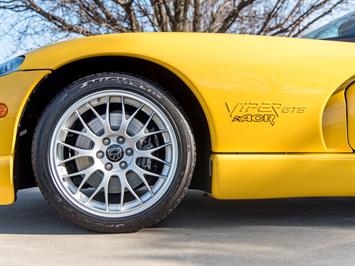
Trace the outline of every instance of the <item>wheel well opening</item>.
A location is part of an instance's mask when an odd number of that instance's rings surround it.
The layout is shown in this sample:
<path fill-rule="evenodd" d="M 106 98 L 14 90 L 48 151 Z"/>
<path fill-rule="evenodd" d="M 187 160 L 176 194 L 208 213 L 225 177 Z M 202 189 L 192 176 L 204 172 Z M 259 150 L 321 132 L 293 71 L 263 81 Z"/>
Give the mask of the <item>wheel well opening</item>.
<path fill-rule="evenodd" d="M 159 65 L 145 60 L 128 57 L 97 57 L 77 61 L 64 66 L 53 72 L 36 87 L 28 101 L 21 119 L 18 131 L 15 152 L 15 167 L 14 172 L 16 189 L 22 189 L 37 186 L 32 172 L 31 155 L 31 149 L 33 136 L 38 120 L 48 104 L 56 95 L 60 91 L 65 87 L 76 80 L 88 75 L 100 72 L 120 72 L 140 76 L 157 84 L 170 93 L 181 106 L 190 121 L 195 138 L 197 150 L 197 160 L 194 174 L 190 188 L 203 190 L 210 193 L 211 184 L 210 167 L 211 141 L 209 129 L 205 115 L 199 102 L 188 86 L 179 78 L 173 73 Z"/>

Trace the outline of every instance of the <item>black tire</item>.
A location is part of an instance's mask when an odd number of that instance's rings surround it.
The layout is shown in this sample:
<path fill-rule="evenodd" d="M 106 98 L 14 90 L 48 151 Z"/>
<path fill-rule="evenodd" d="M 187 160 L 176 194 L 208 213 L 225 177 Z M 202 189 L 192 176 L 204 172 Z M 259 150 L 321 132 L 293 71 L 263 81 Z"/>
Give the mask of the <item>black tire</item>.
<path fill-rule="evenodd" d="M 189 186 L 192 176 L 196 158 L 196 152 L 194 138 L 188 121 L 181 108 L 167 92 L 151 82 L 140 77 L 117 73 L 100 73 L 85 77 L 71 84 L 62 90 L 49 104 L 39 120 L 34 136 L 32 147 L 32 164 L 37 183 L 42 193 L 51 206 L 67 219 L 82 227 L 96 232 L 117 233 L 133 232 L 154 225 L 163 219 L 174 210 L 183 198 Z M 178 161 L 173 180 L 164 195 L 152 206 L 143 212 L 126 217 L 114 218 L 103 217 L 87 212 L 75 205 L 62 194 L 55 185 L 51 172 L 49 159 L 50 141 L 54 129 L 62 114 L 74 103 L 84 97 L 95 92 L 109 89 L 123 89 L 143 96 L 163 110 L 173 126 L 177 137 L 178 149 Z"/>

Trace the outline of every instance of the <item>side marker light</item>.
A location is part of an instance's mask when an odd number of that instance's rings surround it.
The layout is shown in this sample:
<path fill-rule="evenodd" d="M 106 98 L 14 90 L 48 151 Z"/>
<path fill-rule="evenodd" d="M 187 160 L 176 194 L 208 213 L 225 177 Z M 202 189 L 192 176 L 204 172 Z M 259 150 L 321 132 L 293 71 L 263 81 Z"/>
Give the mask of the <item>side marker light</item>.
<path fill-rule="evenodd" d="M 6 117 L 6 116 L 8 113 L 8 108 L 6 104 L 2 103 L 0 103 L 0 118 L 2 118 Z"/>

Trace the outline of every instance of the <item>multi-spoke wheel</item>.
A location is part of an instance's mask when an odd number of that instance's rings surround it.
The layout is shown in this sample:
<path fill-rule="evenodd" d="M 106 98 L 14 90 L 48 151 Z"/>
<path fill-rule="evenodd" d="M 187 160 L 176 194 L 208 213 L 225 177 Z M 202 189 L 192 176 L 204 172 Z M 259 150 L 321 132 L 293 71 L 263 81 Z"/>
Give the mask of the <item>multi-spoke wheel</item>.
<path fill-rule="evenodd" d="M 103 73 L 84 78 L 68 86 L 49 104 L 38 124 L 33 145 L 33 160 L 34 170 L 41 191 L 53 206 L 62 214 L 74 222 L 89 229 L 105 232 L 130 232 L 151 225 L 165 217 L 180 201 L 184 195 L 191 179 L 195 160 L 195 149 L 193 137 L 189 125 L 176 104 L 160 89 L 148 82 L 131 76 L 114 73 Z"/>

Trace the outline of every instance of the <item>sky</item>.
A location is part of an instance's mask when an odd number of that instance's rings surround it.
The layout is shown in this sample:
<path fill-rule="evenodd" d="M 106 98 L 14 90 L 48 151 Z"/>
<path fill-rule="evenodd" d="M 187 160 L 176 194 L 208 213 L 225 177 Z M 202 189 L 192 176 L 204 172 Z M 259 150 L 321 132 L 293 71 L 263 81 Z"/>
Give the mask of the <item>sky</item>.
<path fill-rule="evenodd" d="M 11 29 L 11 25 L 15 24 L 20 20 L 20 16 L 13 13 L 9 13 L 2 16 L 2 20 L 0 24 L 0 62 L 5 60 L 16 56 L 22 54 L 31 49 L 51 43 L 46 36 L 36 36 L 36 39 L 28 38 L 24 39 L 19 43 L 14 40 L 16 33 Z M 310 31 L 315 29 L 323 25 L 336 18 L 340 17 L 351 10 L 353 9 L 352 8 L 342 11 L 332 15 L 328 16 L 327 19 L 320 21 L 322 22 L 317 23 L 310 28 Z"/>
<path fill-rule="evenodd" d="M 11 54 L 11 50 L 15 49 L 14 45 L 12 43 L 11 38 L 9 38 L 8 34 L 3 35 L 5 36 L 1 36 L 0 43 L 0 60 L 4 60 L 3 59 Z M 5 32 L 7 23 L 6 24 L 6 20 L 5 23 L 1 23 L 0 30 L 1 32 Z"/>

